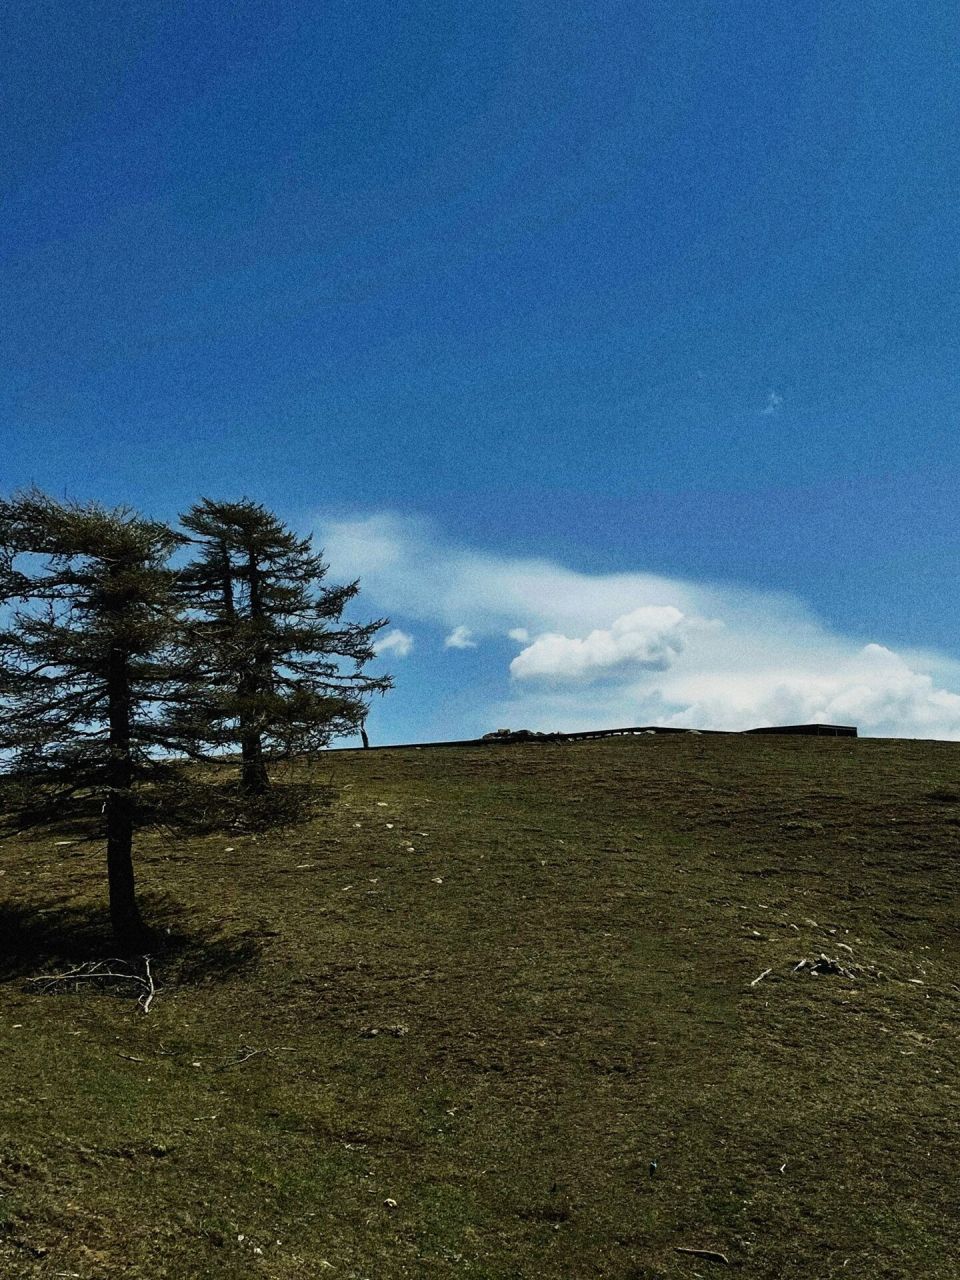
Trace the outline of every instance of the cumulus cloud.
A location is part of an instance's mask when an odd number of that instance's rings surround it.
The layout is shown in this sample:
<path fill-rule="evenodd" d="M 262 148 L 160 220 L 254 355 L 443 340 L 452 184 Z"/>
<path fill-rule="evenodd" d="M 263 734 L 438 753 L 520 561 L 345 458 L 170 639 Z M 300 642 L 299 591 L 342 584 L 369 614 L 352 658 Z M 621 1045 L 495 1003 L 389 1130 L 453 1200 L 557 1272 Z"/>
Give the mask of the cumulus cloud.
<path fill-rule="evenodd" d="M 440 626 L 473 642 L 487 637 L 503 646 L 508 635 L 520 652 L 502 653 L 503 697 L 482 712 L 491 724 L 516 724 L 538 729 L 586 729 L 640 723 L 723 729 L 815 721 L 853 723 L 869 734 L 960 739 L 960 664 L 943 655 L 885 647 L 877 636 L 851 637 L 835 633 L 794 596 L 721 584 L 668 578 L 643 572 L 589 575 L 547 560 L 495 555 L 450 544 L 425 522 L 382 513 L 364 519 L 324 524 L 321 542 L 337 576 L 362 580 L 365 596 L 391 615 Z"/>
<path fill-rule="evenodd" d="M 901 656 L 880 644 L 870 643 L 850 652 L 833 654 L 833 665 L 809 669 L 770 669 L 738 673 L 690 672 L 665 682 L 663 693 L 672 702 L 684 705 L 684 712 L 674 722 L 702 721 L 716 728 L 741 729 L 745 718 L 753 718 L 758 725 L 819 722 L 859 724 L 870 730 L 933 737 L 960 737 L 960 695 L 936 686 L 932 675 L 916 670 Z"/>
<path fill-rule="evenodd" d="M 400 659 L 408 657 L 414 645 L 413 636 L 399 629 L 395 628 L 376 640 L 373 647 L 378 656 L 388 653 Z"/>
<path fill-rule="evenodd" d="M 551 679 L 557 681 L 593 680 L 625 673 L 632 669 L 666 670 L 683 647 L 683 630 L 688 621 L 680 610 L 669 606 L 644 606 L 616 619 L 609 629 L 595 629 L 583 638 L 550 632 L 540 635 L 510 663 L 510 673 L 518 679 Z"/>
<path fill-rule="evenodd" d="M 461 650 L 476 648 L 478 644 L 473 640 L 471 629 L 463 625 L 458 625 L 452 632 L 445 637 L 444 647 Z"/>

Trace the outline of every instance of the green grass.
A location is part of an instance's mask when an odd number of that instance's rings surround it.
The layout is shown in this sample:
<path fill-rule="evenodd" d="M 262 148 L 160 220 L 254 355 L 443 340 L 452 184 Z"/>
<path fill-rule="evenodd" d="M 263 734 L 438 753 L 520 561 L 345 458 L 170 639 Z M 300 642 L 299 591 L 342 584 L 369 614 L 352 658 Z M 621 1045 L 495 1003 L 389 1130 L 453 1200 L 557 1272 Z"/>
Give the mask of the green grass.
<path fill-rule="evenodd" d="M 770 1280 L 958 1276 L 960 944 L 960 746 L 936 743 L 674 736 L 551 745 L 325 755 L 311 775 L 336 797 L 322 815 L 289 833 L 188 838 L 150 830 L 138 840 L 138 868 L 144 905 L 171 935 L 170 953 L 155 960 L 162 988 L 145 1016 L 133 996 L 94 989 L 45 994 L 30 978 L 110 950 L 101 937 L 102 847 L 52 830 L 3 838 L 0 864 L 0 1277 L 164 1278 L 606 1277 L 627 1280 L 741 1274 Z M 840 960 L 854 978 L 792 971 L 822 953 Z M 675 1252 L 678 1245 L 723 1251 L 730 1265 Z"/>

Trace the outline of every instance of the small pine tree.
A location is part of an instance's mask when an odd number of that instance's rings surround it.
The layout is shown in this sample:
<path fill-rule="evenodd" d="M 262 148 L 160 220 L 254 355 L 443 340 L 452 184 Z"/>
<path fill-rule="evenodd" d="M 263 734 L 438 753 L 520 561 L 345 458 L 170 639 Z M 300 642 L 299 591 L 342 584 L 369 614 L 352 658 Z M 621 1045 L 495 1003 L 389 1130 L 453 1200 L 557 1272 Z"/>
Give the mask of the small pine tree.
<path fill-rule="evenodd" d="M 65 812 L 78 795 L 102 797 L 111 918 L 118 946 L 129 952 L 142 949 L 148 936 L 136 902 L 132 849 L 136 816 L 135 785 L 156 770 L 156 749 L 165 745 L 162 710 L 175 671 L 167 659 L 177 629 L 178 606 L 168 559 L 183 538 L 163 524 L 145 520 L 127 508 L 109 510 L 94 504 L 61 503 L 35 490 L 0 502 L 0 604 L 6 606 L 5 626 L 0 632 L 0 760 L 5 771 L 23 778 L 44 792 L 55 812 Z"/>
<path fill-rule="evenodd" d="M 327 567 L 308 539 L 301 539 L 261 505 L 248 500 L 218 503 L 205 498 L 181 518 L 200 550 L 196 559 L 182 574 L 181 583 L 191 619 L 188 629 L 192 654 L 186 665 L 205 676 L 201 696 L 187 689 L 174 719 L 188 743 L 198 739 L 220 748 L 240 745 L 242 792 L 258 796 L 269 790 L 268 761 L 273 757 L 320 749 L 335 736 L 358 731 L 366 716 L 370 694 L 392 688 L 390 677 L 364 675 L 363 668 L 374 656 L 373 639 L 386 620 L 361 623 L 343 621 L 344 610 L 358 593 L 358 583 L 325 586 Z"/>

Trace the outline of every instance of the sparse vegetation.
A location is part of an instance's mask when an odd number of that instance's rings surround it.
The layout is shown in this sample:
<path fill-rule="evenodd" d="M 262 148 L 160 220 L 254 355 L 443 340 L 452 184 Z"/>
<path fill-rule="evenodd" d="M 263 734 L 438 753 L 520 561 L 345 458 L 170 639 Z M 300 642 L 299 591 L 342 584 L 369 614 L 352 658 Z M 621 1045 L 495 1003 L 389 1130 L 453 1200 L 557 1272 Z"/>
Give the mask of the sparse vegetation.
<path fill-rule="evenodd" d="M 100 906 L 100 849 L 81 826 L 6 833 L 0 844 L 0 1276 L 33 1278 L 359 1277 L 606 1277 L 627 1280 L 742 1274 L 764 1280 L 954 1278 L 960 1239 L 952 1197 L 958 1147 L 960 819 L 954 805 L 960 746 L 945 743 L 673 736 L 568 744 L 332 754 L 289 769 L 279 786 L 321 783 L 333 798 L 319 817 L 284 831 L 143 832 L 141 886 L 165 942 L 152 959 L 158 994 L 144 1016 L 135 984 L 32 982 L 112 955 Z"/>

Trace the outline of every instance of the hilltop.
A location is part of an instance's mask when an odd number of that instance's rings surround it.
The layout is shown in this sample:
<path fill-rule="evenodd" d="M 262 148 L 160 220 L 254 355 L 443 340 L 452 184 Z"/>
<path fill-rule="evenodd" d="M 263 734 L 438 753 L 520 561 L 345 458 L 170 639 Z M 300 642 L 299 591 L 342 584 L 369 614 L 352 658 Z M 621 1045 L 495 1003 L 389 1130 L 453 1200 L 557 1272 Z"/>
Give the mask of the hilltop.
<path fill-rule="evenodd" d="M 158 990 L 145 1016 L 128 984 L 31 982 L 109 954 L 102 847 L 77 830 L 6 834 L 0 847 L 0 1277 L 220 1278 L 587 1277 L 633 1280 L 740 1274 L 765 1280 L 956 1276 L 960 994 L 960 745 L 901 741 L 672 735 L 570 743 L 327 754 L 284 778 L 315 781 L 327 803 L 293 831 L 188 837 L 160 828 L 142 833 L 135 854 L 146 912 L 168 932 L 168 950 L 154 959 Z"/>

